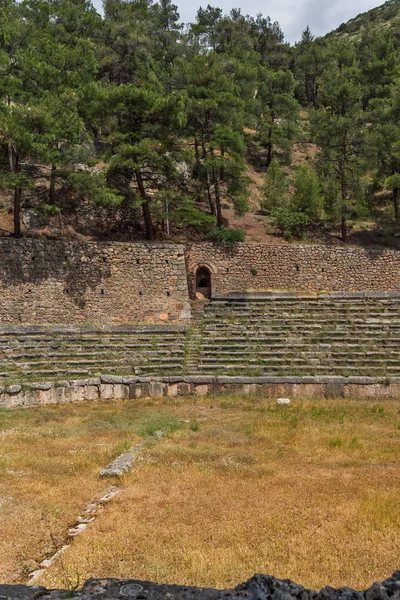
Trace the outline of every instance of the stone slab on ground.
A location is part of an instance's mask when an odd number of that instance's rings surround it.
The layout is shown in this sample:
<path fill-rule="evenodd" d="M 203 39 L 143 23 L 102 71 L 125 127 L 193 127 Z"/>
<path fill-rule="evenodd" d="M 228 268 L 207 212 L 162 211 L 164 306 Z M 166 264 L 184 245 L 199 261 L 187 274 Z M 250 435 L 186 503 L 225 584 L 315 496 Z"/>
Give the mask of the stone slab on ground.
<path fill-rule="evenodd" d="M 133 447 L 130 452 L 121 454 L 116 459 L 100 472 L 100 477 L 119 477 L 130 470 L 140 454 L 144 447 L 148 444 L 148 440 L 142 440 Z"/>

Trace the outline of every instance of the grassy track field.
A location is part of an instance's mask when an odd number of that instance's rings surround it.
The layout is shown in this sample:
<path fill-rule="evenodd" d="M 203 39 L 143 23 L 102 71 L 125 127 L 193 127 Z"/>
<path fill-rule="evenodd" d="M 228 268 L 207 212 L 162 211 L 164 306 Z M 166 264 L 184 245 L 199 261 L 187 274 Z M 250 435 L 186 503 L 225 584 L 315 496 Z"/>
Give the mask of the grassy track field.
<path fill-rule="evenodd" d="M 49 587 L 74 587 L 90 576 L 150 579 L 163 582 L 222 587 L 235 585 L 256 572 L 265 572 L 313 587 L 350 585 L 361 589 L 399 569 L 400 511 L 400 404 L 392 401 L 378 403 L 359 401 L 295 401 L 290 408 L 276 406 L 272 400 L 231 398 L 180 400 L 144 405 L 126 402 L 79 405 L 0 413 L 0 580 L 22 581 L 25 573 L 63 540 L 66 530 L 83 507 L 108 485 L 98 478 L 98 470 L 136 439 L 159 428 L 169 428 L 171 434 L 145 453 L 139 466 L 119 482 L 123 490 L 38 582 Z"/>

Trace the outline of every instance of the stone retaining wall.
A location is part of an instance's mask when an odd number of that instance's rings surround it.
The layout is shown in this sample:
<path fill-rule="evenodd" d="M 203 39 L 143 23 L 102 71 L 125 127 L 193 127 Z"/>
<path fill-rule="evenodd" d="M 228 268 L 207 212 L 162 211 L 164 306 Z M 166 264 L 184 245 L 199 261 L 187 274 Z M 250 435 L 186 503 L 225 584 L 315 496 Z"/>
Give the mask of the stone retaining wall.
<path fill-rule="evenodd" d="M 164 322 L 170 320 L 185 320 L 190 317 L 184 247 L 176 244 L 78 243 L 74 242 L 27 239 L 20 240 L 0 239 L 0 324 L 30 323 L 97 323 Z"/>
<path fill-rule="evenodd" d="M 0 408 L 26 408 L 71 402 L 102 400 L 121 400 L 185 396 L 228 395 L 248 396 L 252 395 L 273 398 L 285 397 L 294 398 L 361 398 L 398 399 L 400 395 L 400 378 L 385 379 L 361 377 L 255 377 L 202 376 L 153 378 L 147 377 L 125 378 L 118 376 L 104 375 L 99 378 L 84 380 L 63 381 L 25 385 L 14 385 L 0 388 Z"/>
<path fill-rule="evenodd" d="M 0 324 L 31 323 L 146 323 L 151 322 L 184 321 L 190 318 L 189 294 L 195 298 L 196 272 L 200 266 L 207 266 L 211 273 L 213 293 L 249 290 L 354 291 L 400 291 L 400 252 L 341 247 L 297 246 L 272 246 L 260 244 L 240 244 L 230 249 L 208 243 L 187 244 L 123 243 L 84 243 L 30 239 L 16 240 L 7 238 L 0 240 Z"/>
<path fill-rule="evenodd" d="M 186 259 L 190 293 L 194 298 L 196 281 L 196 271 L 199 266 L 207 266 L 211 272 L 212 286 L 213 293 L 226 293 L 231 291 L 280 289 L 290 290 L 369 291 L 400 291 L 400 252 L 393 250 L 377 250 L 345 247 L 301 246 L 294 245 L 280 246 L 241 243 L 230 249 L 208 243 L 198 243 L 186 246 Z"/>

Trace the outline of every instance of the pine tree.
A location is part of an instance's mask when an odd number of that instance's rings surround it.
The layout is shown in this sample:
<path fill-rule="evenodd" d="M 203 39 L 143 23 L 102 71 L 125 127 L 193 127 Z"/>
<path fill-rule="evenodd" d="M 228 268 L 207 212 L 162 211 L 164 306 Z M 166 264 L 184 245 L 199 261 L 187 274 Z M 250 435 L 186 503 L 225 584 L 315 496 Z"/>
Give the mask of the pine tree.
<path fill-rule="evenodd" d="M 277 158 L 274 158 L 265 176 L 263 188 L 263 197 L 261 205 L 262 210 L 267 214 L 270 214 L 275 207 L 287 201 L 289 190 L 289 181 L 287 175 L 281 167 Z"/>
<path fill-rule="evenodd" d="M 303 213 L 311 220 L 315 220 L 320 216 L 323 202 L 320 183 L 318 177 L 312 168 L 309 165 L 305 164 L 300 166 L 296 169 L 293 185 L 294 191 L 292 201 L 295 211 Z"/>
<path fill-rule="evenodd" d="M 321 40 L 314 38 L 308 25 L 302 35 L 301 41 L 295 46 L 294 63 L 293 70 L 298 83 L 297 87 L 296 94 L 302 104 L 317 108 L 319 104 L 319 94 L 320 80 L 325 67 L 326 60 L 324 44 Z"/>
<path fill-rule="evenodd" d="M 295 82 L 292 73 L 288 71 L 279 71 L 275 72 L 261 67 L 259 77 L 259 85 L 257 95 L 257 124 L 258 134 L 261 144 L 265 147 L 267 152 L 266 167 L 269 168 L 278 149 L 284 152 L 286 157 L 290 157 L 290 153 L 299 116 L 299 106 L 294 97 Z"/>
<path fill-rule="evenodd" d="M 321 82 L 321 96 L 324 109 L 313 112 L 311 116 L 314 140 L 320 148 L 317 164 L 324 181 L 326 197 L 331 199 L 326 208 L 332 217 L 339 216 L 343 241 L 347 241 L 347 220 L 352 205 L 355 201 L 363 166 L 362 155 L 365 141 L 364 118 L 361 109 L 362 90 L 360 84 L 360 73 L 356 63 L 354 48 L 346 42 L 340 41 L 331 45 L 329 67 L 325 72 Z"/>
<path fill-rule="evenodd" d="M 177 149 L 177 140 L 174 133 L 183 125 L 184 112 L 180 97 L 174 94 L 167 96 L 143 89 L 131 84 L 110 87 L 105 93 L 105 112 L 113 116 L 113 123 L 108 136 L 108 143 L 110 147 L 110 166 L 108 170 L 108 180 L 123 193 L 129 195 L 142 209 L 147 239 L 152 240 L 156 239 L 156 230 L 153 217 L 164 210 L 160 203 L 160 192 L 170 189 L 177 174 L 174 156 Z"/>

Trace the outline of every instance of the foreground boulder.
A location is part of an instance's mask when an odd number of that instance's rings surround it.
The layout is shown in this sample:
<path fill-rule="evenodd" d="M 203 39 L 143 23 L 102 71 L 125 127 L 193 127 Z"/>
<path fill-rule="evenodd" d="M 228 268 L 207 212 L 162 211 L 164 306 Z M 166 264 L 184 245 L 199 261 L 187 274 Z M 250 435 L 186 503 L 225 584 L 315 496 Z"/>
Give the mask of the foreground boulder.
<path fill-rule="evenodd" d="M 20 585 L 0 585 L 0 600 L 58 600 L 62 600 L 73 597 L 82 600 L 121 600 L 125 599 L 146 600 L 400 600 L 400 571 L 396 571 L 393 576 L 380 583 L 376 583 L 370 588 L 364 591 L 358 591 L 345 587 L 337 589 L 326 587 L 319 592 L 307 589 L 289 580 L 282 580 L 266 575 L 255 575 L 245 583 L 239 585 L 231 590 L 220 590 L 173 585 L 164 585 L 136 580 L 98 579 L 89 579 L 84 585 L 82 589 L 77 591 L 65 590 L 48 590 L 42 587 L 28 587 Z"/>

